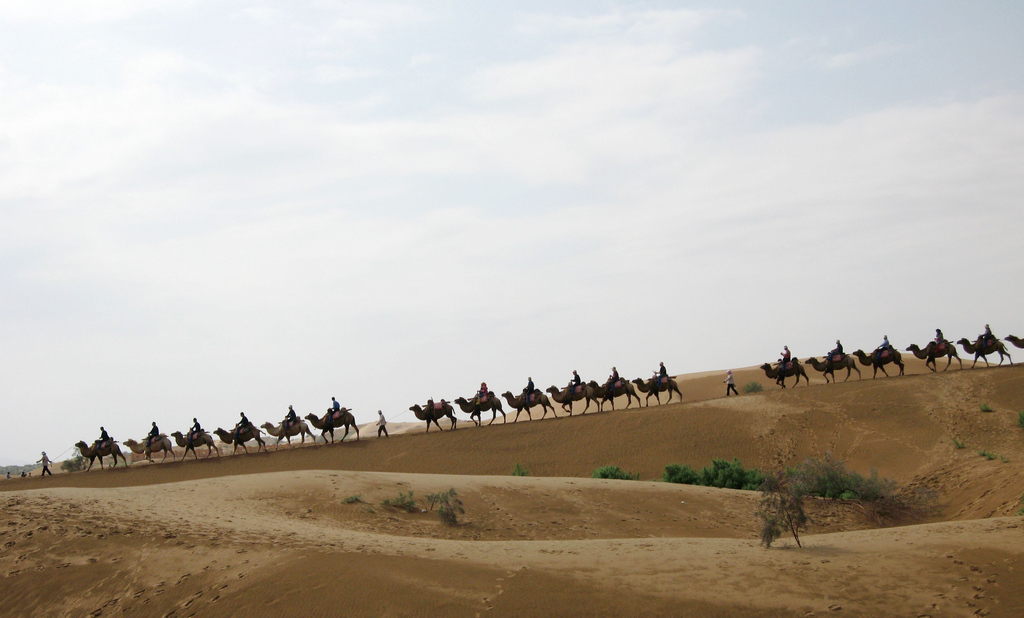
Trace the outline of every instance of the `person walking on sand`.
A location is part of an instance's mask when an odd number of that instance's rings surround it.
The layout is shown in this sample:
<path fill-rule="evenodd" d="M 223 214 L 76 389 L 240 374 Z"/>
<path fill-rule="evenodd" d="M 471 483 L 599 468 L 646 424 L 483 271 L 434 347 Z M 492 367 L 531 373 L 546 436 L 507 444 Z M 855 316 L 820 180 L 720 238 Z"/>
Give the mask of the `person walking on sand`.
<path fill-rule="evenodd" d="M 49 468 L 49 465 L 51 462 L 47 455 L 43 450 L 41 459 L 37 463 L 42 463 L 42 472 L 41 476 L 44 476 L 49 473 L 52 477 L 52 473 Z"/>
<path fill-rule="evenodd" d="M 385 437 L 389 437 L 386 427 L 386 421 L 384 416 L 381 410 L 378 410 L 379 419 L 377 423 L 378 427 L 378 439 L 381 435 L 382 432 Z"/>
<path fill-rule="evenodd" d="M 735 394 L 740 395 L 736 389 L 732 370 L 728 370 L 726 378 L 723 382 L 727 384 L 727 397 L 730 396 L 730 391 Z"/>

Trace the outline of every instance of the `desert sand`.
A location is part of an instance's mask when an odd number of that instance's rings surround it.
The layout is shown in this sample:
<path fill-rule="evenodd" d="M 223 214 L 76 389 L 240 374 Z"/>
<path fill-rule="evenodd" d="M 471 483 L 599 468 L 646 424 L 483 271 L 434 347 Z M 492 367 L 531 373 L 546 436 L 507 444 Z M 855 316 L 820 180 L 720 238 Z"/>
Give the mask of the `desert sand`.
<path fill-rule="evenodd" d="M 1016 516 L 1024 489 L 1024 431 L 1016 422 L 1024 403 L 1024 369 L 1018 366 L 933 373 L 911 358 L 905 376 L 862 380 L 829 385 L 811 370 L 812 385 L 779 390 L 755 368 L 736 371 L 737 386 L 759 379 L 766 391 L 724 398 L 723 371 L 678 377 L 685 402 L 552 419 L 474 427 L 461 413 L 458 430 L 423 434 L 423 425 L 406 425 L 387 439 L 367 439 L 330 445 L 284 447 L 270 452 L 21 479 L 0 483 L 5 519 L 0 535 L 0 616 L 288 616 L 293 615 L 440 616 L 662 615 L 683 616 L 1024 616 L 1024 518 Z M 666 464 L 708 465 L 713 458 L 738 458 L 746 465 L 775 470 L 829 452 L 863 475 L 873 469 L 909 487 L 932 489 L 937 497 L 933 510 L 913 521 L 878 523 L 867 518 L 855 502 L 810 500 L 807 509 L 813 520 L 799 547 L 787 536 L 767 550 L 759 545 L 755 510 L 760 493 L 658 483 Z M 422 498 L 455 487 L 466 508 L 457 526 L 443 525 Z M 640 481 L 597 480 L 590 473 L 605 464 L 640 473 Z M 382 500 L 412 491 L 422 507 L 412 513 L 380 505 Z M 530 477 L 510 476 L 517 462 L 529 470 Z M 999 455 L 992 461 L 977 454 L 980 449 Z"/>

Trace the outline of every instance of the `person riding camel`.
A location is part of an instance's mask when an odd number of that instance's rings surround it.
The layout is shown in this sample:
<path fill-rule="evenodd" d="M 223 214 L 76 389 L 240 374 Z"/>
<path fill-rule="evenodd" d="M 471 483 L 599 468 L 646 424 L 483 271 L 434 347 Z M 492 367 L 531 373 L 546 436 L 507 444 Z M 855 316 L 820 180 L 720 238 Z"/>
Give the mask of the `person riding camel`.
<path fill-rule="evenodd" d="M 246 416 L 244 412 L 240 412 L 240 421 L 236 424 L 233 436 L 234 443 L 238 443 L 240 436 L 243 432 L 252 428 L 252 424 Z"/>
<path fill-rule="evenodd" d="M 192 444 L 196 438 L 197 438 L 203 433 L 203 429 L 195 416 L 193 419 L 193 423 L 188 433 L 187 442 L 188 444 Z"/>
<path fill-rule="evenodd" d="M 609 377 L 606 383 L 606 392 L 604 398 L 606 401 L 614 398 L 614 393 L 615 387 L 620 378 L 616 367 L 613 366 L 612 373 Z"/>
<path fill-rule="evenodd" d="M 827 360 L 832 360 L 835 356 L 839 356 L 841 360 L 844 355 L 844 350 L 840 340 L 836 339 L 836 346 L 829 354 L 829 359 Z"/>
<path fill-rule="evenodd" d="M 573 370 L 573 376 L 570 381 L 568 385 L 568 391 L 570 396 L 574 394 L 577 387 L 581 385 L 582 381 L 576 370 Z"/>
<path fill-rule="evenodd" d="M 146 439 L 146 444 L 147 448 L 152 447 L 153 442 L 160 437 L 160 432 L 155 421 L 154 421 Z"/>
<path fill-rule="evenodd" d="M 942 344 L 946 342 L 946 340 L 941 330 L 937 328 L 935 331 L 936 335 L 934 340 L 937 346 Z"/>
<path fill-rule="evenodd" d="M 664 364 L 664 362 L 660 362 L 658 370 L 654 372 L 657 377 L 656 385 L 660 385 L 663 383 L 667 383 L 668 378 L 668 374 L 667 369 Z"/>
<path fill-rule="evenodd" d="M 482 404 L 487 402 L 489 395 L 488 388 L 486 382 L 482 382 L 475 398 L 474 405 L 474 414 L 480 414 Z"/>
<path fill-rule="evenodd" d="M 985 329 L 983 334 L 979 336 L 979 348 L 982 349 L 986 348 L 987 346 L 996 341 L 996 337 L 993 334 L 989 325 L 990 324 L 986 324 Z"/>
<path fill-rule="evenodd" d="M 792 357 L 791 352 L 786 344 L 779 360 L 777 383 L 783 383 L 786 369 Z"/>
<path fill-rule="evenodd" d="M 883 342 L 876 348 L 875 353 L 876 358 L 880 358 L 884 352 L 889 351 L 891 354 L 892 347 L 888 339 L 887 335 L 883 335 Z"/>
<path fill-rule="evenodd" d="M 292 405 L 289 405 L 287 414 L 282 424 L 282 430 L 287 431 L 292 425 L 298 421 L 298 419 Z"/>
<path fill-rule="evenodd" d="M 99 438 L 95 441 L 94 445 L 96 448 L 100 448 L 109 442 L 113 442 L 104 427 L 101 426 L 101 434 Z"/>
<path fill-rule="evenodd" d="M 531 397 L 536 389 L 532 377 L 528 377 L 528 382 L 526 386 L 523 390 L 523 398 L 522 398 L 524 405 L 529 405 Z"/>

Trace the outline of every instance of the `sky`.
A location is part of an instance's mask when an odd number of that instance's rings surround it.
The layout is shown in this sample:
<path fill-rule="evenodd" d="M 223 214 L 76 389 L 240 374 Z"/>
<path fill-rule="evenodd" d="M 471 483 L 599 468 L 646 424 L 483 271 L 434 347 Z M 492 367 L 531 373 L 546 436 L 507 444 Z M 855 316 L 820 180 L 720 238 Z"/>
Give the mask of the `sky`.
<path fill-rule="evenodd" d="M 1024 6 L 1011 2 L 431 2 L 0 0 L 0 419 L 10 430 L 0 437 L 0 461 L 28 462 L 97 438 L 101 424 L 117 439 L 142 438 L 155 420 L 163 431 L 185 430 L 195 415 L 206 428 L 233 426 L 242 410 L 255 422 L 279 421 L 292 404 L 300 415 L 325 412 L 333 395 L 365 423 L 382 410 L 391 421 L 410 421 L 414 402 L 472 395 L 483 379 L 496 392 L 567 383 L 572 371 L 602 382 L 614 364 L 625 377 L 648 377 L 662 360 L 673 374 L 755 365 L 776 359 L 784 344 L 798 357 L 824 354 L 841 337 L 847 350 L 876 347 L 884 334 L 898 347 L 927 342 L 939 327 L 951 338 L 976 336 L 988 322 L 997 335 L 1024 334 L 1021 225 L 1024 191 Z"/>

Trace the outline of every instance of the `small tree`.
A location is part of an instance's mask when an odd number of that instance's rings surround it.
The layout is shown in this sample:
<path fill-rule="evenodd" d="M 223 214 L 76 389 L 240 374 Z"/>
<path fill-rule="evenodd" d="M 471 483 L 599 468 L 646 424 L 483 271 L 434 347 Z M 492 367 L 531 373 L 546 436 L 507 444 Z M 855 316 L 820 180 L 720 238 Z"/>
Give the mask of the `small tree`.
<path fill-rule="evenodd" d="M 435 505 L 439 505 L 438 512 L 439 519 L 445 524 L 453 526 L 458 524 L 458 515 L 465 513 L 462 501 L 457 496 L 456 489 L 452 488 L 446 492 L 442 492 L 435 494 L 428 494 L 427 499 L 431 511 Z"/>
<path fill-rule="evenodd" d="M 798 535 L 801 530 L 805 530 L 808 519 L 803 509 L 802 499 L 794 494 L 789 487 L 786 476 L 781 472 L 767 474 L 761 485 L 762 498 L 756 513 L 763 523 L 760 535 L 761 544 L 768 548 L 786 529 L 792 534 L 799 547 L 802 547 Z"/>
<path fill-rule="evenodd" d="M 84 470 L 86 466 L 84 458 L 76 447 L 75 451 L 76 455 L 73 457 L 66 460 L 61 463 L 61 469 L 65 472 L 70 473 Z"/>

